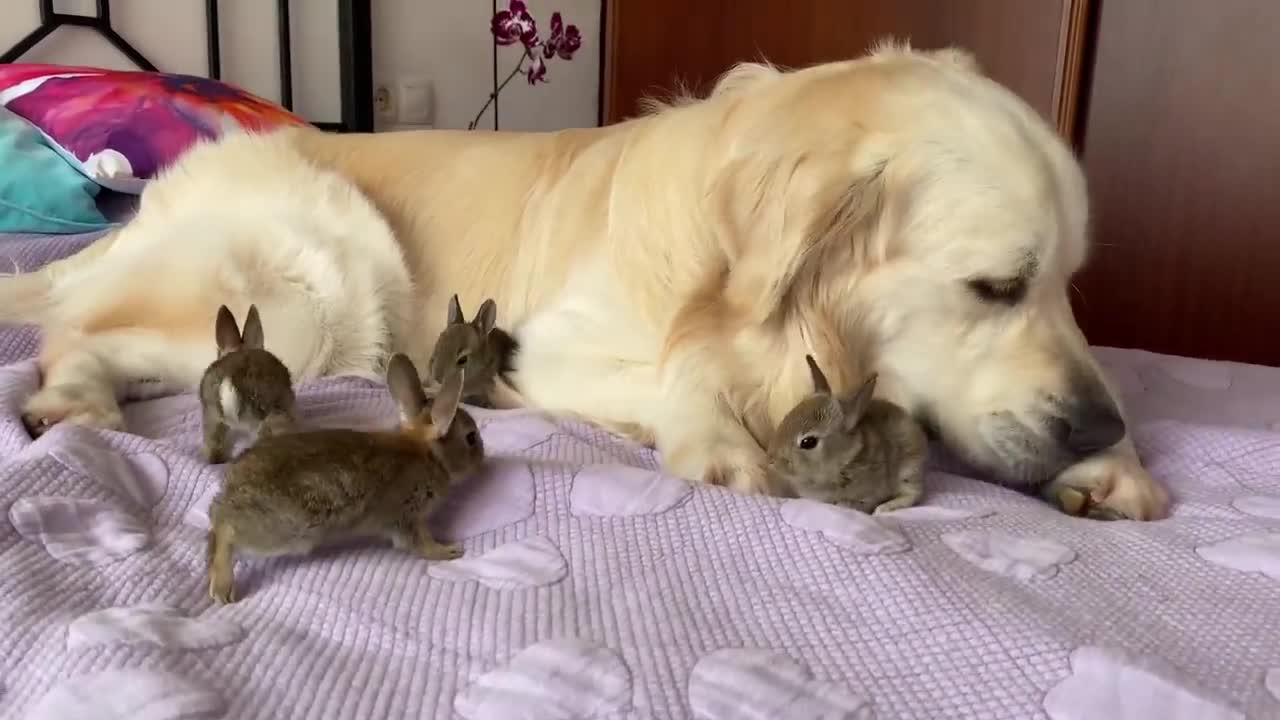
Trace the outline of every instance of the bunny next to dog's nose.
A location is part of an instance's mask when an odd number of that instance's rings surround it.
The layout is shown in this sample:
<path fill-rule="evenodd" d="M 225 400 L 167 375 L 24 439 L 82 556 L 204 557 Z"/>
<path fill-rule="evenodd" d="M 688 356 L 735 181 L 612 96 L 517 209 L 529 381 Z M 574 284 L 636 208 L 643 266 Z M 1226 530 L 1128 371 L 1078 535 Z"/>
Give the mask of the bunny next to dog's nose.
<path fill-rule="evenodd" d="M 1081 457 L 1092 455 L 1113 446 L 1125 436 L 1126 426 L 1114 405 L 1109 400 L 1100 402 L 1096 401 L 1086 401 L 1075 411 L 1070 414 L 1064 434 L 1061 440 L 1066 449 L 1074 455 Z"/>

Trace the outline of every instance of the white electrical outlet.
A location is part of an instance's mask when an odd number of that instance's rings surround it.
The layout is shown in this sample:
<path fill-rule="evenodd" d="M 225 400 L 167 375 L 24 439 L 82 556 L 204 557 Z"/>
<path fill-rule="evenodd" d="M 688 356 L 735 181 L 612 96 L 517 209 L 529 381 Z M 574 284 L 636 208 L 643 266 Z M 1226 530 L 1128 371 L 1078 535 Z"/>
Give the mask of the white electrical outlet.
<path fill-rule="evenodd" d="M 395 95 L 396 102 L 395 114 L 396 120 L 400 125 L 417 126 L 428 126 L 432 125 L 433 105 L 433 87 L 429 78 L 422 76 L 405 76 L 398 79 Z"/>
<path fill-rule="evenodd" d="M 389 86 L 384 83 L 380 83 L 375 86 L 373 97 L 374 112 L 379 120 L 388 121 L 394 121 L 396 116 L 396 106 L 394 94 Z"/>

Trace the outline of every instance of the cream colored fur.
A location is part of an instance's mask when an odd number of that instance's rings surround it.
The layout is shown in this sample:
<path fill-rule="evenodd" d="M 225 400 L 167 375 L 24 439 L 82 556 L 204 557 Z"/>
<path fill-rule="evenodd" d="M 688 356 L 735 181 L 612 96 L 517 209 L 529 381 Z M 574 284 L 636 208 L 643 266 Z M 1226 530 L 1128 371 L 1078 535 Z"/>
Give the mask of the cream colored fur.
<path fill-rule="evenodd" d="M 838 391 L 877 369 L 881 395 L 934 419 L 948 446 L 1013 483 L 1038 479 L 1030 467 L 1001 456 L 993 417 L 1035 423 L 1075 376 L 1099 374 L 1066 302 L 1068 280 L 1085 259 L 1086 198 L 1081 171 L 1066 147 L 1031 109 L 982 75 L 964 52 L 919 53 L 891 44 L 868 58 L 784 73 L 765 65 L 744 65 L 727 74 L 709 99 L 677 101 L 647 117 L 605 128 L 536 134 L 435 131 L 342 136 L 297 129 L 263 137 L 239 136 L 193 151 L 146 191 L 139 217 L 112 237 L 39 273 L 0 281 L 0 317 L 38 321 L 46 328 L 45 386 L 26 407 L 32 416 L 110 426 L 120 423 L 115 397 L 123 380 L 146 375 L 191 388 L 214 355 L 213 318 L 220 302 L 242 315 L 252 301 L 261 309 L 270 345 L 298 379 L 343 373 L 377 376 L 390 350 L 405 350 L 420 367 L 444 323 L 447 298 L 457 292 L 466 307 L 494 297 L 500 325 L 514 329 L 521 344 L 515 381 L 525 404 L 589 418 L 657 445 L 672 472 L 749 491 L 767 491 L 761 448 L 777 422 L 809 388 L 804 353 L 814 353 Z M 1086 489 L 1104 507 L 1133 518 L 1161 517 L 1168 500 L 1126 442 L 1066 470 L 1057 481 Z M 1013 308 L 979 301 L 965 284 L 970 278 L 1009 278 L 1033 262 L 1036 271 L 1025 301 Z"/>

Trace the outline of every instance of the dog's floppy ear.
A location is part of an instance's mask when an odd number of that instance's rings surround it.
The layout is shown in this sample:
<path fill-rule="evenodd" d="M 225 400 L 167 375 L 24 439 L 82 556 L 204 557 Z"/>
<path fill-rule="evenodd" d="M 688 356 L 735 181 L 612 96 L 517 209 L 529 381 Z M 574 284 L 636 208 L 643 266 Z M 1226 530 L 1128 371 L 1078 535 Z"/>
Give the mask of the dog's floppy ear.
<path fill-rule="evenodd" d="M 762 324 L 776 313 L 807 262 L 816 257 L 815 251 L 829 241 L 859 243 L 858 234 L 870 235 L 884 203 L 885 179 L 888 152 L 876 142 L 862 140 L 857 147 L 807 147 L 793 154 L 784 149 L 755 148 L 724 168 L 712 191 L 720 211 L 719 241 L 729 261 L 723 296 L 744 322 Z"/>

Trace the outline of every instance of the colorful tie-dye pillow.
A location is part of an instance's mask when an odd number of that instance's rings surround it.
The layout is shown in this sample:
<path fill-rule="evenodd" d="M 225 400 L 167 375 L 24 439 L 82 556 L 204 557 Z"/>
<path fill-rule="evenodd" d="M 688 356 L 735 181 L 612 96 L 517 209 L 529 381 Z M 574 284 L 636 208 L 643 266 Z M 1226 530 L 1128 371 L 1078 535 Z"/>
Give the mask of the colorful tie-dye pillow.
<path fill-rule="evenodd" d="M 206 78 L 174 74 L 35 64 L 0 65 L 0 105 L 36 126 L 93 181 L 112 190 L 136 194 L 147 181 L 197 141 L 216 137 L 229 130 L 264 131 L 287 125 L 306 125 L 305 121 L 277 105 L 228 84 Z"/>

